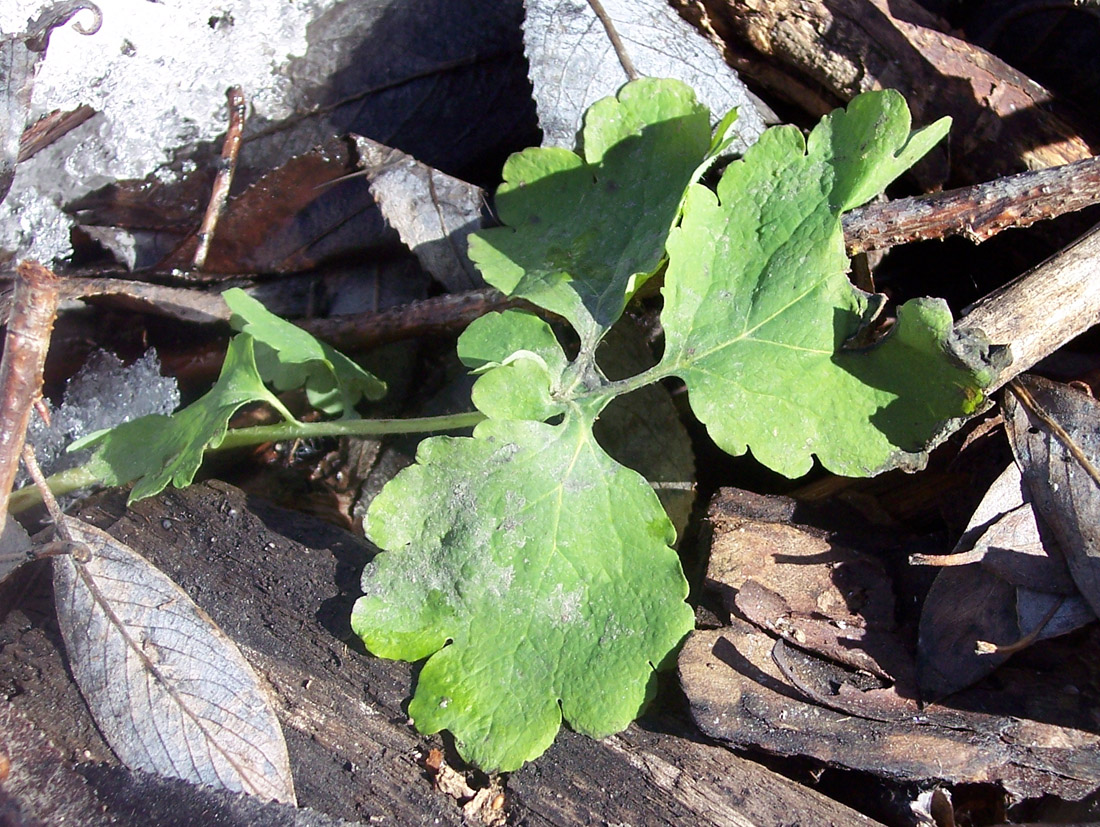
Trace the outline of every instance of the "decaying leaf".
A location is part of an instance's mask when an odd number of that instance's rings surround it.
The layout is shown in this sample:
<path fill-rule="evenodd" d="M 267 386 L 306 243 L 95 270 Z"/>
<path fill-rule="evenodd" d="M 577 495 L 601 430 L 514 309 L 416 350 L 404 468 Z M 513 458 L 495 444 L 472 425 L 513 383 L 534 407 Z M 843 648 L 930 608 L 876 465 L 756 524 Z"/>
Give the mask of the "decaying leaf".
<path fill-rule="evenodd" d="M 1018 465 L 1011 462 L 990 486 L 955 547 L 953 555 L 965 555 L 970 562 L 980 562 L 988 570 L 1013 584 L 1058 594 L 1071 595 L 1077 592 L 1064 558 L 1049 530 L 1036 514 Z"/>
<path fill-rule="evenodd" d="M 102 531 L 78 520 L 65 520 L 73 539 L 90 547 L 92 558 L 82 564 L 67 556 L 55 559 L 54 577 L 57 613 L 72 672 L 104 738 L 127 767 L 286 802 L 295 802 L 286 745 L 263 684 L 232 641 L 175 584 L 132 549 Z"/>
<path fill-rule="evenodd" d="M 367 174 L 371 193 L 387 221 L 398 233 L 403 243 L 413 251 L 423 268 L 452 293 L 484 286 L 484 282 L 466 254 L 468 235 L 482 227 L 482 214 L 487 202 L 487 195 L 482 189 L 431 167 L 398 150 L 361 136 L 353 136 L 359 156 L 359 165 Z"/>
<path fill-rule="evenodd" d="M 370 223 L 368 214 L 372 208 L 369 197 L 357 186 L 332 185 L 356 169 L 346 140 L 329 140 L 323 147 L 290 158 L 276 168 L 265 173 L 243 191 L 229 199 L 225 213 L 219 221 L 204 268 L 212 273 L 266 273 L 303 271 L 317 266 L 319 261 L 367 247 L 371 241 L 379 242 L 383 233 L 379 222 Z M 177 248 L 157 265 L 159 269 L 191 268 L 198 241 L 198 226 L 193 220 L 187 228 L 193 230 Z M 333 235 L 352 218 L 358 220 L 345 244 L 334 243 Z M 308 222 L 307 211 L 320 200 L 324 218 Z"/>
<path fill-rule="evenodd" d="M 3 530 L 0 534 L 0 583 L 4 580 L 21 565 L 31 559 L 29 552 L 31 548 L 31 541 L 26 532 L 10 515 L 6 514 L 3 518 Z"/>
<path fill-rule="evenodd" d="M 844 546 L 823 530 L 792 524 L 790 509 L 768 506 L 767 498 L 724 491 L 712 503 L 708 518 L 713 537 L 707 585 L 720 591 L 734 613 L 727 628 L 692 633 L 679 658 L 680 677 L 697 725 L 708 735 L 737 747 L 752 747 L 780 755 L 800 755 L 893 778 L 1002 783 L 1010 793 L 1029 796 L 1051 793 L 1075 799 L 1095 789 L 1100 780 L 1100 762 L 1087 663 L 1043 671 L 1005 666 L 998 684 L 982 685 L 951 696 L 950 705 L 920 701 L 912 677 L 915 671 L 905 643 L 893 634 L 889 581 L 868 555 Z M 965 581 L 984 576 L 1004 590 L 989 604 L 1006 612 L 1015 628 L 1015 589 L 975 564 L 943 571 L 959 602 L 974 601 Z M 978 603 L 971 614 L 980 614 L 984 604 Z"/>
<path fill-rule="evenodd" d="M 1078 594 L 1074 595 L 1062 595 L 1017 586 L 1016 605 L 1018 624 L 1022 634 L 1026 636 L 1033 636 L 1035 641 L 1048 639 L 1073 632 L 1098 618 L 1086 600 Z"/>
<path fill-rule="evenodd" d="M 1004 403 L 1006 425 L 1014 454 L 1036 508 L 1061 548 L 1076 586 L 1095 612 L 1100 612 L 1100 483 L 1085 465 L 1100 466 L 1100 404 L 1094 398 L 1067 386 L 1034 376 L 1023 376 L 1015 380 L 1020 390 L 1010 389 Z M 1021 397 L 1032 400 L 1026 405 Z"/>
<path fill-rule="evenodd" d="M 544 145 L 573 149 L 578 126 L 586 109 L 596 100 L 615 93 L 631 77 L 622 64 L 608 32 L 587 0 L 527 0 L 524 38 Z M 676 78 L 696 89 L 702 102 L 718 117 L 736 107 L 738 112 L 736 151 L 743 152 L 763 132 L 763 122 L 746 87 L 715 46 L 681 17 L 663 0 L 602 0 L 601 4 L 638 76 Z"/>
<path fill-rule="evenodd" d="M 1018 466 L 1014 462 L 991 484 L 950 557 L 969 563 L 956 570 L 950 567 L 940 573 L 925 599 L 918 647 L 922 690 L 928 697 L 940 697 L 962 689 L 988 675 L 1008 658 L 1009 653 L 984 651 L 990 645 L 1011 645 L 1014 652 L 1026 644 L 1068 633 L 1096 618 L 1086 605 L 1082 605 L 1060 548 L 1036 512 Z"/>
<path fill-rule="evenodd" d="M 989 674 L 1010 656 L 1003 653 L 979 653 L 976 648 L 979 641 L 1001 646 L 1015 643 L 1021 636 L 1016 611 L 1016 587 L 979 565 L 970 565 L 945 569 L 939 573 L 925 600 L 921 615 L 918 645 L 919 678 L 922 695 L 931 700 L 938 700 L 974 683 Z"/>

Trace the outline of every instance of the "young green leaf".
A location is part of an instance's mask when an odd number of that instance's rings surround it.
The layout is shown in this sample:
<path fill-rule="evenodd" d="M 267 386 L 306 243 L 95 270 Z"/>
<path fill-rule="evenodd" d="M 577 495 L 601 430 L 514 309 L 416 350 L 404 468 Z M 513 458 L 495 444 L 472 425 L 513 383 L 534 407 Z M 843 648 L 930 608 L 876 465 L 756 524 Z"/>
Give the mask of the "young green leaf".
<path fill-rule="evenodd" d="M 346 356 L 295 325 L 272 314 L 259 302 L 238 288 L 231 288 L 221 294 L 233 313 L 231 323 L 235 329 L 250 334 L 255 340 L 255 352 L 260 374 L 280 391 L 304 387 L 311 406 L 328 414 L 354 416 L 354 408 L 361 398 L 377 400 L 387 392 L 385 383 L 361 368 Z"/>
<path fill-rule="evenodd" d="M 521 311 L 509 310 L 502 313 L 492 312 L 476 320 L 460 336 L 457 347 L 459 358 L 476 373 L 481 374 L 472 390 L 472 400 L 475 406 L 490 417 L 504 419 L 529 419 L 541 422 L 565 411 L 565 405 L 555 398 L 560 395 L 560 382 L 567 365 L 567 359 L 555 335 L 548 324 L 534 315 Z"/>
<path fill-rule="evenodd" d="M 368 537 L 383 550 L 363 573 L 363 595 L 355 605 L 351 625 L 374 654 L 412 661 L 428 656 L 408 711 L 420 730 L 427 733 L 450 729 L 463 756 L 486 770 L 511 770 L 542 753 L 554 739 L 563 716 L 575 730 L 598 738 L 620 730 L 638 715 L 655 690 L 655 671 L 693 625 L 692 611 L 684 602 L 688 589 L 673 549 L 674 531 L 651 488 L 641 476 L 612 461 L 592 438 L 591 417 L 572 409 L 559 426 L 523 421 L 488 420 L 477 427 L 472 438 L 437 437 L 421 442 L 416 464 L 402 471 L 371 504 L 366 523 Z"/>
<path fill-rule="evenodd" d="M 869 297 L 848 282 L 840 214 L 872 196 L 921 156 L 949 127 L 946 119 L 910 136 L 908 106 L 897 92 L 866 93 L 822 121 L 805 142 L 796 128 L 769 129 L 743 159 L 728 166 L 715 193 L 693 184 L 686 197 L 682 221 L 669 238 L 662 319 L 667 341 L 661 369 L 686 380 L 693 410 L 722 449 L 738 455 L 750 447 L 759 461 L 788 477 L 806 472 L 815 453 L 826 467 L 841 474 L 870 475 L 891 466 L 920 463 L 918 452 L 948 419 L 974 411 L 994 374 L 984 344 L 955 335 L 946 303 L 926 299 L 911 301 L 899 308 L 896 322 L 881 342 L 863 349 L 846 349 L 846 342 L 862 328 Z"/>
<path fill-rule="evenodd" d="M 256 368 L 252 337 L 242 334 L 231 340 L 218 381 L 206 395 L 170 417 L 158 414 L 138 418 L 109 430 L 90 435 L 74 443 L 68 450 L 93 448 L 94 452 L 85 466 L 105 485 L 119 485 L 138 480 L 129 497 L 130 503 L 158 493 L 170 484 L 183 488 L 190 485 L 202 461 L 204 450 L 218 446 L 224 438 L 230 417 L 243 405 L 258 401 L 267 402 L 292 420 L 286 409 L 264 385 Z"/>
<path fill-rule="evenodd" d="M 504 184 L 497 190 L 496 207 L 503 226 L 471 235 L 470 254 L 488 283 L 513 296 L 520 296 L 569 320 L 584 341 L 593 343 L 619 318 L 629 298 L 662 262 L 667 234 L 677 217 L 683 193 L 711 145 L 709 115 L 688 87 L 677 81 L 646 78 L 626 84 L 617 97 L 600 100 L 587 111 L 583 132 L 583 157 L 560 148 L 535 148 L 513 155 L 504 166 Z"/>

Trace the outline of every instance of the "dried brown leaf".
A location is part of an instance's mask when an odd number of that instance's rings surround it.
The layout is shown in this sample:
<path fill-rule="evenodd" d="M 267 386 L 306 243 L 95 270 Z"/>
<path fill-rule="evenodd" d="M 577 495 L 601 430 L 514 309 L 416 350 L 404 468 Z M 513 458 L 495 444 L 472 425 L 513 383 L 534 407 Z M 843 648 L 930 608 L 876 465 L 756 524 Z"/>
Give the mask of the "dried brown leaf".
<path fill-rule="evenodd" d="M 1049 592 L 1069 595 L 1077 592 L 1061 551 L 1051 533 L 1036 514 L 1018 465 L 1012 462 L 992 484 L 970 520 L 967 529 L 954 549 L 955 553 L 969 550 L 982 555 L 982 566 L 1013 584 Z"/>
<path fill-rule="evenodd" d="M 4 524 L 0 539 L 0 583 L 4 580 L 20 566 L 33 558 L 30 553 L 31 545 L 30 539 L 23 527 L 9 515 L 3 515 Z"/>
<path fill-rule="evenodd" d="M 361 136 L 352 136 L 359 155 L 359 163 L 370 182 L 370 191 L 386 220 L 398 233 L 403 243 L 413 251 L 423 268 L 449 291 L 454 292 L 484 287 L 485 283 L 466 253 L 469 235 L 482 227 L 482 213 L 488 198 L 482 189 L 433 168 L 398 150 Z"/>
<path fill-rule="evenodd" d="M 938 574 L 925 600 L 921 616 L 918 641 L 918 669 L 921 694 L 927 700 L 937 700 L 972 684 L 989 674 L 1008 658 L 1007 654 L 978 654 L 976 647 L 980 640 L 1003 646 L 1014 643 L 1021 637 L 1016 614 L 1016 588 L 977 564 L 944 569 Z"/>
<path fill-rule="evenodd" d="M 54 578 L 57 613 L 72 672 L 105 739 L 127 767 L 291 803 L 295 800 L 286 746 L 263 684 L 232 641 L 172 581 L 132 549 L 102 531 L 78 520 L 65 520 L 74 540 L 86 544 L 92 551 L 91 561 L 81 564 L 66 556 L 55 559 Z"/>
<path fill-rule="evenodd" d="M 1095 612 L 1100 612 L 1100 484 L 1094 477 L 1096 467 L 1100 464 L 1100 401 L 1067 386 L 1031 375 L 1019 377 L 1004 402 L 1006 426 L 1014 454 L 1036 508 L 1056 539 L 1066 559 L 1075 584 Z"/>

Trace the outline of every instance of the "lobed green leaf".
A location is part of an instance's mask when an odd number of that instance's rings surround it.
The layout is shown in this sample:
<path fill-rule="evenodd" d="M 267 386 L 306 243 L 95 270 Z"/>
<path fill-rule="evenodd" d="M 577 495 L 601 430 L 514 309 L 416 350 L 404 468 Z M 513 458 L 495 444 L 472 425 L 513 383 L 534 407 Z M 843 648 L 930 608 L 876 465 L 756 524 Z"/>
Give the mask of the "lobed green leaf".
<path fill-rule="evenodd" d="M 548 324 L 534 315 L 521 311 L 492 312 L 474 321 L 459 338 L 457 348 L 460 359 L 476 373 L 481 373 L 472 390 L 472 401 L 477 408 L 488 416 L 503 419 L 529 419 L 541 422 L 565 411 L 565 406 L 558 400 L 562 376 L 567 367 L 567 359 L 555 335 Z"/>
<path fill-rule="evenodd" d="M 95 449 L 85 466 L 105 485 L 121 485 L 137 480 L 129 496 L 130 502 L 157 494 L 170 484 L 183 488 L 190 485 L 201 464 L 205 450 L 217 447 L 225 437 L 229 420 L 242 406 L 252 402 L 267 402 L 283 412 L 283 406 L 263 384 L 256 366 L 252 337 L 242 334 L 231 340 L 218 380 L 207 394 L 171 416 L 157 414 L 138 418 L 109 430 L 90 435 L 73 443 L 68 450 Z"/>
<path fill-rule="evenodd" d="M 863 95 L 823 120 L 805 141 L 794 127 L 773 128 L 723 174 L 715 193 L 697 184 L 689 188 L 680 225 L 669 236 L 662 319 L 667 338 L 661 370 L 681 376 L 688 386 L 692 408 L 720 447 L 735 455 L 751 448 L 758 461 L 790 477 L 808 471 L 815 453 L 825 467 L 843 475 L 870 475 L 889 467 L 920 465 L 920 452 L 948 419 L 973 412 L 996 371 L 985 342 L 954 334 L 947 304 L 923 298 L 902 305 L 892 328 L 876 345 L 858 349 L 849 346 L 869 315 L 869 296 L 849 283 L 840 215 L 876 194 L 935 143 L 948 129 L 947 119 L 911 135 L 908 107 L 898 93 L 890 91 Z"/>
<path fill-rule="evenodd" d="M 628 300 L 662 263 L 666 236 L 677 217 L 683 193 L 712 145 L 708 114 L 689 87 L 677 81 L 646 78 L 626 84 L 617 96 L 596 102 L 587 113 L 582 134 L 582 156 L 559 148 L 532 148 L 512 156 L 504 166 L 504 183 L 496 193 L 496 210 L 505 226 L 472 234 L 468 252 L 488 283 L 510 295 L 522 297 L 569 320 L 584 342 L 594 343 L 619 318 Z"/>
<path fill-rule="evenodd" d="M 362 399 L 379 400 L 386 392 L 386 384 L 362 368 L 346 356 L 295 325 L 271 313 L 259 302 L 239 288 L 232 288 L 221 294 L 233 313 L 231 323 L 235 329 L 247 333 L 255 339 L 256 362 L 261 375 L 277 389 L 281 391 L 304 387 L 311 406 L 331 415 L 355 416 L 354 407 Z"/>
<path fill-rule="evenodd" d="M 645 479 L 610 459 L 592 438 L 591 419 L 571 410 L 560 425 L 488 419 L 468 438 L 437 437 L 421 442 L 416 464 L 398 474 L 372 503 L 366 521 L 367 536 L 383 550 L 363 572 L 363 592 L 353 611 L 352 626 L 374 654 L 411 661 L 428 656 L 408 711 L 422 732 L 452 731 L 462 756 L 486 770 L 511 770 L 542 753 L 552 742 L 564 717 L 575 730 L 598 738 L 620 730 L 638 715 L 655 690 L 655 672 L 693 626 L 693 611 L 684 603 L 688 588 L 672 546 L 674 529 Z"/>

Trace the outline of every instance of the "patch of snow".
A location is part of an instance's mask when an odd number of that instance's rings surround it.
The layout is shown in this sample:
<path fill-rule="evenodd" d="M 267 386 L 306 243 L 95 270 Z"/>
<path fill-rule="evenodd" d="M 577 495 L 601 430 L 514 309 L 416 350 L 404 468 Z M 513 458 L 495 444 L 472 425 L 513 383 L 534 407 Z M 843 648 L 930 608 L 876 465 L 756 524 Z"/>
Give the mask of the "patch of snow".
<path fill-rule="evenodd" d="M 18 167 L 11 192 L 0 208 L 0 248 L 12 250 L 20 257 L 50 262 L 70 255 L 70 219 L 61 212 L 59 205 L 112 181 L 145 177 L 169 162 L 179 149 L 221 137 L 227 126 L 226 91 L 232 85 L 242 86 L 255 114 L 270 119 L 281 119 L 291 113 L 295 94 L 285 66 L 306 52 L 308 23 L 340 0 L 156 0 L 97 0 L 103 14 L 102 28 L 93 36 L 80 35 L 69 23 L 54 30 L 34 83 L 31 120 L 56 109 L 67 110 L 86 103 L 100 114 Z M 38 0 L 10 0 L 0 5 L 0 32 L 18 33 L 49 4 Z M 71 21 L 89 23 L 90 12 L 81 10 Z"/>
<path fill-rule="evenodd" d="M 67 445 L 79 437 L 149 414 L 170 414 L 180 403 L 180 394 L 175 380 L 161 375 L 159 360 L 154 349 L 150 351 L 127 367 L 117 356 L 105 351 L 94 352 L 79 371 L 68 382 L 63 403 L 51 412 L 51 426 L 47 427 L 38 414 L 32 414 L 28 428 L 27 441 L 35 447 L 36 458 L 46 475 L 77 465 L 80 461 L 76 455 L 64 452 Z"/>

